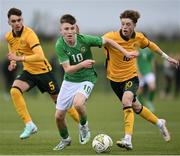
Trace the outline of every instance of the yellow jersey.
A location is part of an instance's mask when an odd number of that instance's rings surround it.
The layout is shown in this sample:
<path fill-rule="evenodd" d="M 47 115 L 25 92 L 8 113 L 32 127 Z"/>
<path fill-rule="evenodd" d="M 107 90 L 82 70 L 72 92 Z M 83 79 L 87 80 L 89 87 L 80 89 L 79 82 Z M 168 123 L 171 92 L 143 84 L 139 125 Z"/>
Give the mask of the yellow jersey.
<path fill-rule="evenodd" d="M 118 82 L 122 82 L 132 78 L 139 75 L 138 74 L 137 71 L 136 58 L 134 58 L 130 59 L 125 57 L 121 52 L 109 45 L 105 45 L 104 49 L 107 59 L 107 78 L 113 81 Z M 106 33 L 103 37 L 108 38 L 113 40 L 123 47 L 125 49 L 130 52 L 133 51 L 140 49 L 138 48 L 143 48 L 148 47 L 150 43 L 154 43 L 149 41 L 142 33 L 138 32 L 134 32 L 131 37 L 130 39 L 126 38 L 122 33 L 121 31 L 116 31 L 118 32 L 110 32 Z"/>
<path fill-rule="evenodd" d="M 17 36 L 13 31 L 6 33 L 5 37 L 8 43 L 9 52 L 15 53 L 16 55 L 21 56 L 21 55 L 28 56 L 35 54 L 36 51 L 35 50 L 33 51 L 34 48 L 38 46 L 40 46 L 40 51 L 42 51 L 42 55 L 44 55 L 44 53 L 40 45 L 39 39 L 38 38 L 34 31 L 28 27 L 23 26 L 23 27 L 19 34 Z M 23 64 L 23 70 L 25 70 L 32 74 L 40 74 L 48 72 L 52 70 L 52 68 L 50 64 L 47 59 L 43 56 L 44 60 L 40 61 L 26 61 L 22 62 Z"/>

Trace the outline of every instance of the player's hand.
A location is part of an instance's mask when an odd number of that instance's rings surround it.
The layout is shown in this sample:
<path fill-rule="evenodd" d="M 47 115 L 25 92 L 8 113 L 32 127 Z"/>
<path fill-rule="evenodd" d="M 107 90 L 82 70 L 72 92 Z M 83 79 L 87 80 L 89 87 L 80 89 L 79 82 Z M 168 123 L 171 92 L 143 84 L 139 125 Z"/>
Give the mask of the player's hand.
<path fill-rule="evenodd" d="M 169 59 L 167 59 L 169 63 L 170 63 L 176 66 L 176 68 L 178 68 L 180 64 L 180 62 L 170 57 L 167 58 Z"/>
<path fill-rule="evenodd" d="M 87 59 L 89 60 L 86 60 L 80 63 L 83 68 L 92 68 L 92 67 L 95 62 L 95 60 Z"/>
<path fill-rule="evenodd" d="M 23 56 L 18 56 L 15 54 L 11 52 L 9 52 L 7 56 L 10 61 L 14 60 L 15 61 L 23 61 Z"/>
<path fill-rule="evenodd" d="M 8 67 L 9 72 L 10 71 L 13 71 L 16 67 L 16 63 L 10 63 Z"/>
<path fill-rule="evenodd" d="M 137 51 L 131 51 L 133 52 L 129 52 L 124 55 L 128 58 L 135 58 L 139 56 L 139 52 Z"/>

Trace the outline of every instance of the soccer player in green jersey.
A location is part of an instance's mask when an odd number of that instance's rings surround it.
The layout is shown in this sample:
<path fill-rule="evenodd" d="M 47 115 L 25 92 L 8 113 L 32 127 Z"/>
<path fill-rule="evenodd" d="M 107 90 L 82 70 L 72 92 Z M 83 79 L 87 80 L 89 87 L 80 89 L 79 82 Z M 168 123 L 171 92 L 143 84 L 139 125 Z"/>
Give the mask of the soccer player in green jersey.
<path fill-rule="evenodd" d="M 86 144 L 90 139 L 90 132 L 88 126 L 86 107 L 85 103 L 93 89 L 95 82 L 96 84 L 97 75 L 93 66 L 94 62 L 91 51 L 91 47 L 100 47 L 104 44 L 108 44 L 122 52 L 126 56 L 131 58 L 137 56 L 138 54 L 136 51 L 129 53 L 125 50 L 118 44 L 110 39 L 103 38 L 101 37 L 81 34 L 76 32 L 77 27 L 76 20 L 71 14 L 66 14 L 61 17 L 60 22 L 60 32 L 62 36 L 57 40 L 56 45 L 56 52 L 59 59 L 64 69 L 65 73 L 64 78 L 57 101 L 56 110 L 55 116 L 57 125 L 60 135 L 62 139 L 58 145 L 53 150 L 61 150 L 70 145 L 71 143 L 71 139 L 68 132 L 67 126 L 65 120 L 66 111 L 74 105 L 78 112 L 80 117 L 79 132 L 79 140 L 80 144 Z"/>
<path fill-rule="evenodd" d="M 146 105 L 153 113 L 155 110 L 153 103 L 153 101 L 155 93 L 156 86 L 155 70 L 155 64 L 154 53 L 148 48 L 143 48 L 145 49 L 140 49 L 139 54 L 137 61 L 138 68 L 139 72 L 139 81 L 140 79 L 139 86 L 139 96 L 138 96 L 141 103 Z M 144 97 L 146 94 L 147 100 L 147 102 L 146 102 Z"/>

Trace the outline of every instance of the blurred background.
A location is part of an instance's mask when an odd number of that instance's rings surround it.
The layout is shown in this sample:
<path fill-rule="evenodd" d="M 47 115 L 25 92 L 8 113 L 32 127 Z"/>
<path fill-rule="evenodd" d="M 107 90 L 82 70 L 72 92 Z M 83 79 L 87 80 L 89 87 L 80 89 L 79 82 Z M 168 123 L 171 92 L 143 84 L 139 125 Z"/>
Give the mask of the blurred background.
<path fill-rule="evenodd" d="M 59 35 L 59 18 L 64 14 L 69 13 L 73 15 L 77 18 L 77 22 L 80 28 L 80 32 L 83 33 L 102 35 L 108 31 L 119 30 L 120 25 L 119 14 L 127 9 L 139 10 L 141 17 L 138 22 L 136 30 L 144 32 L 150 39 L 158 44 L 165 52 L 174 57 L 179 58 L 180 52 L 180 43 L 179 45 L 180 37 L 180 0 L 145 0 L 147 1 L 139 0 L 24 0 L 0 0 L 0 15 L 1 19 L 0 24 L 0 41 L 1 39 L 0 48 L 0 69 L 1 74 L 0 79 L 2 85 L 0 87 L 1 92 L 8 91 L 11 84 L 14 78 L 17 74 L 18 70 L 13 73 L 9 73 L 7 70 L 8 63 L 6 59 L 7 49 L 7 44 L 4 40 L 5 33 L 11 29 L 8 24 L 7 13 L 11 7 L 16 7 L 22 10 L 24 19 L 24 24 L 29 26 L 38 34 L 45 53 L 51 62 L 54 68 L 54 71 L 60 85 L 63 75 L 54 52 L 54 47 L 56 40 Z M 157 86 L 157 92 L 163 97 L 167 94 L 170 96 L 176 97 L 179 91 L 179 71 L 161 59 L 156 54 L 156 64 Z M 93 49 L 94 57 L 96 61 L 96 66 L 100 81 L 98 81 L 96 88 L 101 91 L 106 92 L 110 90 L 108 81 L 106 79 L 106 71 L 104 66 L 105 58 L 101 49 Z M 18 68 L 21 68 L 20 64 Z"/>

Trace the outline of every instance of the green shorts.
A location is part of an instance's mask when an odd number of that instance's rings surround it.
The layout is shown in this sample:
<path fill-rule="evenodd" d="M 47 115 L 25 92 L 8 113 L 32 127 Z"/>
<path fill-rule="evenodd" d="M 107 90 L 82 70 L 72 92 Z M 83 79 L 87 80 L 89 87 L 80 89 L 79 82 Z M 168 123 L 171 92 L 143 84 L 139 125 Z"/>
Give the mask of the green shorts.
<path fill-rule="evenodd" d="M 122 101 L 122 97 L 125 91 L 131 91 L 134 95 L 133 103 L 134 102 L 136 101 L 136 93 L 139 87 L 139 81 L 138 77 L 134 77 L 130 79 L 123 82 L 115 82 L 110 80 L 110 83 L 113 90 L 120 100 Z"/>
<path fill-rule="evenodd" d="M 16 79 L 19 80 L 20 80 L 24 81 L 28 83 L 30 87 L 29 90 L 34 87 L 37 86 L 42 93 L 44 92 L 48 92 L 49 94 L 54 95 L 58 94 L 60 89 L 56 80 L 55 79 L 54 75 L 53 75 L 52 71 L 46 73 L 40 74 L 32 74 L 26 71 L 24 71 L 19 75 L 18 75 Z"/>

